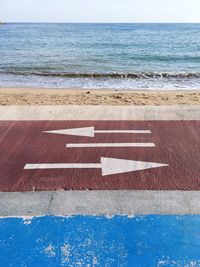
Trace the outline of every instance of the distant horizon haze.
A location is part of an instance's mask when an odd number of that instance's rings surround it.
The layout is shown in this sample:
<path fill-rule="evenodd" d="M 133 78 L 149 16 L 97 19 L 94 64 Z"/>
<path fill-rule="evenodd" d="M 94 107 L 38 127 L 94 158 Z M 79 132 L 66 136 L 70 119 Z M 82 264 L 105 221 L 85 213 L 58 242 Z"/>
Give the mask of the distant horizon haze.
<path fill-rule="evenodd" d="M 16 0 L 0 0 L 0 21 L 14 23 L 200 23 L 200 0 L 166 0 L 164 1 L 156 0 L 81 0 Z"/>

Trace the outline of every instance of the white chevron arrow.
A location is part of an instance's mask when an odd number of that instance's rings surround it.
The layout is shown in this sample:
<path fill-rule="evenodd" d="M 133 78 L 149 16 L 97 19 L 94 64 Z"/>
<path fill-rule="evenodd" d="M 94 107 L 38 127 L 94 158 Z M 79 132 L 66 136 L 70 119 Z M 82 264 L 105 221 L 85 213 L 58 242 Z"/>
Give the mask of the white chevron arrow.
<path fill-rule="evenodd" d="M 113 158 L 101 157 L 100 163 L 49 163 L 41 164 L 43 163 L 33 164 L 26 164 L 24 168 L 24 169 L 28 170 L 41 169 L 71 169 L 75 168 L 86 169 L 102 169 L 102 176 L 131 172 L 149 169 L 162 167 L 169 166 L 168 164 L 149 162 L 138 161 L 121 159 Z"/>
<path fill-rule="evenodd" d="M 149 134 L 152 132 L 149 130 L 95 130 L 95 128 L 93 127 L 85 127 L 81 128 L 63 129 L 58 130 L 42 131 L 45 133 L 55 134 L 70 135 L 80 136 L 89 137 L 95 137 L 95 134 L 98 133 L 104 134 L 113 133 L 119 133 L 136 134 Z"/>

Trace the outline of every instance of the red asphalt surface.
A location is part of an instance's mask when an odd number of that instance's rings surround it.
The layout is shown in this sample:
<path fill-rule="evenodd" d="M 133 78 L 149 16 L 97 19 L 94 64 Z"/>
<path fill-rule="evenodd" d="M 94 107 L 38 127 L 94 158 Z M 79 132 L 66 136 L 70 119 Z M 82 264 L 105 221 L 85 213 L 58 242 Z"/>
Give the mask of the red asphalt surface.
<path fill-rule="evenodd" d="M 125 190 L 129 189 L 142 190 L 200 190 L 200 121 L 28 121 L 24 122 L 20 121 L 1 121 L 0 126 L 0 191 L 21 191 L 44 190 Z M 161 163 L 169 164 L 169 166 L 159 168 L 106 176 L 102 176 L 101 169 L 67 169 L 35 170 L 24 170 L 25 164 L 30 163 L 100 163 L 100 157 L 107 157 Z M 43 133 L 42 131 L 70 128 L 88 127 L 93 125 L 96 130 L 133 130 L 137 129 L 142 130 L 151 130 L 152 134 L 96 134 L 94 138 Z M 66 148 L 66 144 L 71 143 L 97 143 L 99 142 L 104 143 L 151 142 L 155 143 L 156 147 L 144 148 Z"/>

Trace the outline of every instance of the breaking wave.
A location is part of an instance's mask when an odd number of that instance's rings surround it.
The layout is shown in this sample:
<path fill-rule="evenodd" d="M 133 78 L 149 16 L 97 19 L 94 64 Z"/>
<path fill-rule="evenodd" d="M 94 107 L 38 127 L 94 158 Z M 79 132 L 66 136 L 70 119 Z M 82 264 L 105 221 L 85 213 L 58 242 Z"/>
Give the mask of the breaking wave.
<path fill-rule="evenodd" d="M 73 72 L 60 72 L 38 71 L 27 71 L 11 70 L 7 71 L 3 70 L 0 70 L 1 75 L 2 74 L 18 75 L 29 76 L 37 76 L 50 77 L 71 78 L 81 78 L 102 79 L 141 79 L 162 78 L 173 78 L 177 79 L 200 78 L 200 72 L 160 72 L 162 73 L 156 72 L 126 72 L 128 73 L 122 72 L 100 73 L 95 73 L 89 72 L 85 73 Z"/>

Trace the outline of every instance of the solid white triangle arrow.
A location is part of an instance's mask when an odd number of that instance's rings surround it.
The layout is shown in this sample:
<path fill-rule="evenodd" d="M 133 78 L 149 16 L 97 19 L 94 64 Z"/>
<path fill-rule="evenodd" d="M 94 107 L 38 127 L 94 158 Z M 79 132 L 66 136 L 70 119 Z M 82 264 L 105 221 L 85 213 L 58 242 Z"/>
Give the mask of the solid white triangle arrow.
<path fill-rule="evenodd" d="M 130 160 L 111 158 L 101 157 L 102 176 L 116 174 L 125 173 L 130 172 L 143 170 L 161 167 L 168 166 L 170 166 L 167 164 L 159 163 L 147 162 Z"/>
<path fill-rule="evenodd" d="M 81 136 L 90 137 L 94 137 L 94 127 L 84 127 L 83 128 L 79 128 L 65 129 L 55 130 L 45 131 L 42 132 L 46 133 L 57 134 L 68 135 Z"/>

